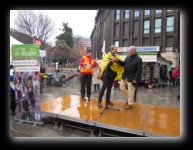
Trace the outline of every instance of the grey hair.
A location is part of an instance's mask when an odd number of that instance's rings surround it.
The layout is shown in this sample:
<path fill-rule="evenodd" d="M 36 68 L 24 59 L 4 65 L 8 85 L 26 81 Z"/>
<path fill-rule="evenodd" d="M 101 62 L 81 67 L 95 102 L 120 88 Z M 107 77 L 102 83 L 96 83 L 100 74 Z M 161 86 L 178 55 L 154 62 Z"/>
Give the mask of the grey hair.
<path fill-rule="evenodd" d="M 130 51 L 132 49 L 136 51 L 136 47 L 134 46 L 130 46 L 129 49 Z"/>
<path fill-rule="evenodd" d="M 111 52 L 114 48 L 119 48 L 117 46 L 113 45 L 111 45 L 110 48 Z"/>

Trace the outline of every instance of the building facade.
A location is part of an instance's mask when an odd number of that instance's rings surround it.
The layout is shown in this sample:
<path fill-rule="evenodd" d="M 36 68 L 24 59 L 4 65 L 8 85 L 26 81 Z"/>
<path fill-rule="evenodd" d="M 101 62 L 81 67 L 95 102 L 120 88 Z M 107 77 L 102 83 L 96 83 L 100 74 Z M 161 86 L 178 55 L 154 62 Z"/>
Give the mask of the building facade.
<path fill-rule="evenodd" d="M 88 49 L 91 49 L 91 40 L 89 38 L 77 37 L 73 37 L 74 45 L 73 44 L 74 48 L 75 49 L 79 49 L 80 53 L 80 55 L 85 55 Z"/>
<path fill-rule="evenodd" d="M 172 67 L 178 66 L 180 62 L 180 10 L 99 10 L 95 18 L 95 25 L 92 32 L 91 37 L 91 43 L 93 51 L 94 58 L 101 59 L 103 53 L 108 53 L 110 45 L 115 45 L 122 48 L 125 48 L 133 45 L 137 47 L 144 47 L 155 46 L 159 47 L 159 55 L 160 55 L 172 63 Z"/>

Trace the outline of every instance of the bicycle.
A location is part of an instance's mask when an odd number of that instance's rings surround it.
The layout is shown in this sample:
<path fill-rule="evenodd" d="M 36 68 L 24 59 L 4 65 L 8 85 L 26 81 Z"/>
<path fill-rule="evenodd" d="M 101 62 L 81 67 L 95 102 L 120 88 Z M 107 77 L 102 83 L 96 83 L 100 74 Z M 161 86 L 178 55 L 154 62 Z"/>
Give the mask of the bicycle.
<path fill-rule="evenodd" d="M 67 87 L 69 84 L 69 80 L 75 76 L 79 76 L 79 72 L 71 74 L 72 75 L 67 76 L 63 73 L 57 72 L 53 72 L 55 73 L 48 73 L 50 74 L 43 73 L 42 76 L 43 80 L 42 84 L 44 85 L 41 85 L 45 88 L 50 86 L 53 85 L 60 85 L 62 87 Z"/>

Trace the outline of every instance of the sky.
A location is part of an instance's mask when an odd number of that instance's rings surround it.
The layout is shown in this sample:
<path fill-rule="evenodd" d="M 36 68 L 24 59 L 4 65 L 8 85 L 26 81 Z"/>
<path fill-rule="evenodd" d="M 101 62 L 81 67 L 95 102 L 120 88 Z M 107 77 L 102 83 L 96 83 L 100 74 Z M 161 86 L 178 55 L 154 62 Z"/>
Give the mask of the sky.
<path fill-rule="evenodd" d="M 49 16 L 55 23 L 56 31 L 58 32 L 48 41 L 53 42 L 54 38 L 55 37 L 57 36 L 62 32 L 58 30 L 60 29 L 62 28 L 62 24 L 63 22 L 66 23 L 68 22 L 68 26 L 73 29 L 73 35 L 90 38 L 90 36 L 94 27 L 95 21 L 96 20 L 94 20 L 96 16 L 97 10 L 32 10 L 36 13 L 42 12 L 45 15 Z M 14 28 L 14 19 L 16 18 L 17 10 L 10 10 L 10 28 Z"/>

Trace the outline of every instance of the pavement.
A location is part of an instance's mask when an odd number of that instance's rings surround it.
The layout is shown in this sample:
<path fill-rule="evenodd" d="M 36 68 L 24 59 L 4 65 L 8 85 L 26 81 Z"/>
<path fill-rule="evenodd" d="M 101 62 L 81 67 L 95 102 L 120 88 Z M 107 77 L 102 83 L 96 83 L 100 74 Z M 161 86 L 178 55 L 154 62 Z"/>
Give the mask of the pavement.
<path fill-rule="evenodd" d="M 89 137 L 91 136 L 91 132 L 89 130 L 85 130 L 84 127 L 80 128 L 82 127 L 77 128 L 76 126 L 81 126 L 76 124 L 67 126 L 66 125 L 64 130 L 62 130 L 56 126 L 55 121 L 52 117 L 49 117 L 45 115 L 42 115 L 41 117 L 45 124 L 41 125 L 36 125 L 29 123 L 16 121 L 14 116 L 11 116 L 11 111 L 10 113 L 10 137 Z M 177 99 L 177 95 L 181 94 L 180 93 L 180 87 L 174 88 L 171 86 L 167 85 L 163 87 L 162 86 L 158 87 L 154 87 L 151 89 L 146 88 L 142 85 L 138 86 L 136 103 L 155 105 L 171 107 L 180 108 L 180 103 Z M 70 80 L 68 87 L 52 86 L 43 89 L 43 93 L 40 96 L 40 98 L 41 102 L 48 101 L 58 97 L 60 97 L 66 94 L 79 95 L 80 95 L 80 82 L 77 77 L 78 76 L 76 76 L 71 79 Z M 113 88 L 112 87 L 111 98 L 112 100 L 125 101 L 126 101 L 122 94 L 121 94 L 119 89 L 113 90 Z M 65 70 L 64 73 L 68 76 L 76 72 L 72 70 Z M 92 85 L 92 93 L 91 97 L 98 97 L 99 92 L 94 92 L 93 87 Z M 105 93 L 103 98 L 105 99 Z"/>

